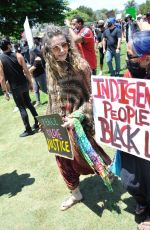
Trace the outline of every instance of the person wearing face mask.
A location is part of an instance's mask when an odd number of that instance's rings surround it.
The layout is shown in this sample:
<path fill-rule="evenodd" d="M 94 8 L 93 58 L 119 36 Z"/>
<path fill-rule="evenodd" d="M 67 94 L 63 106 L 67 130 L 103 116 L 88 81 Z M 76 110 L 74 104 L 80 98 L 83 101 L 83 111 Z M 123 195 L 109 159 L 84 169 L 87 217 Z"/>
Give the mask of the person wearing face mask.
<path fill-rule="evenodd" d="M 102 75 L 103 69 L 104 57 L 103 46 L 102 42 L 103 38 L 103 34 L 105 30 L 104 24 L 104 20 L 99 20 L 98 22 L 97 31 L 96 29 L 97 35 L 98 45 L 100 60 L 100 71 L 99 75 Z"/>
<path fill-rule="evenodd" d="M 130 195 L 132 195 L 136 202 L 135 214 L 142 217 L 145 221 L 138 225 L 138 230 L 146 230 L 150 229 L 150 161 L 143 159 L 122 151 L 120 151 L 121 163 L 121 172 L 120 170 L 121 181 L 125 189 L 126 188 Z M 130 77 L 141 79 L 145 79 L 150 80 L 150 30 L 144 30 L 146 31 L 141 31 L 134 34 L 132 40 L 128 44 L 127 48 L 128 58 L 127 64 L 129 72 Z"/>
<path fill-rule="evenodd" d="M 127 63 L 128 73 L 126 74 L 130 77 L 138 78 L 143 79 L 150 79 L 150 75 L 149 71 L 150 63 L 149 57 L 150 51 L 150 46 L 149 48 L 150 42 L 150 30 L 146 30 L 144 31 L 138 32 L 133 35 L 133 39 L 132 40 L 128 42 L 127 49 L 127 54 L 128 60 L 126 61 Z"/>
<path fill-rule="evenodd" d="M 38 122 L 36 116 L 39 116 L 38 115 L 34 107 L 31 102 L 31 100 L 29 94 L 29 90 L 32 86 L 31 77 L 23 56 L 19 53 L 13 53 L 11 50 L 11 42 L 7 38 L 0 40 L 0 48 L 1 48 L 3 52 L 0 56 L 0 83 L 2 87 L 4 94 L 7 95 L 8 93 L 6 83 L 6 81 L 8 81 L 13 97 L 14 100 L 19 110 L 25 127 L 25 131 L 19 135 L 21 136 L 19 137 L 25 137 L 34 134 L 32 128 L 33 128 L 34 129 L 38 127 Z M 28 108 L 30 111 L 33 117 L 35 122 L 33 126 L 33 127 L 31 128 L 26 108 Z"/>
<path fill-rule="evenodd" d="M 122 35 L 121 34 L 121 30 L 115 26 L 115 18 L 109 18 L 107 22 L 107 24 L 108 28 L 104 31 L 103 36 L 103 52 L 106 53 L 106 60 L 109 70 L 111 76 L 119 76 L 120 72 L 120 55 L 121 39 Z M 115 58 L 115 64 L 116 66 L 115 71 L 112 64 L 112 59 Z M 107 43 L 107 48 L 106 46 Z"/>

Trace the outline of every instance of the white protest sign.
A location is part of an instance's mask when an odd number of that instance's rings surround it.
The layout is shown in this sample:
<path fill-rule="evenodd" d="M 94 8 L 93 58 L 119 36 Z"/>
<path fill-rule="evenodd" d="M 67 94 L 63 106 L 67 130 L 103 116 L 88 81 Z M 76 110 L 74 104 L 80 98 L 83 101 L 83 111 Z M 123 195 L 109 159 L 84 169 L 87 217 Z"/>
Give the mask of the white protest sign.
<path fill-rule="evenodd" d="M 29 24 L 28 17 L 26 17 L 24 25 L 24 29 L 26 37 L 29 47 L 29 49 L 32 49 L 34 45 L 33 40 L 32 32 Z"/>
<path fill-rule="evenodd" d="M 115 148 L 145 159 L 150 161 L 150 81 L 146 80 L 127 78 L 108 77 L 98 76 L 92 76 L 92 83 L 93 105 L 94 118 L 95 124 L 96 136 L 96 140 L 103 143 Z"/>
<path fill-rule="evenodd" d="M 122 14 L 121 13 L 117 13 L 119 14 L 116 14 L 116 20 L 120 20 L 122 18 Z"/>

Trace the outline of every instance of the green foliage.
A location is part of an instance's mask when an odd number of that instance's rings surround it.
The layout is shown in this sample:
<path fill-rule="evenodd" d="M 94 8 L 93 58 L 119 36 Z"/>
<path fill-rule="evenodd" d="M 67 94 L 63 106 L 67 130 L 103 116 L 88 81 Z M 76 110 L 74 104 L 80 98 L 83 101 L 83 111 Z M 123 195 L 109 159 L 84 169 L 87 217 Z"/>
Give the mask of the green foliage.
<path fill-rule="evenodd" d="M 75 9 L 77 10 L 72 10 L 68 12 L 65 13 L 66 18 L 70 20 L 75 16 L 77 15 L 81 17 L 82 17 L 85 22 L 89 21 L 90 19 L 89 15 L 83 12 L 80 12 L 82 11 Z"/>
<path fill-rule="evenodd" d="M 79 7 L 74 10 L 70 10 L 70 11 L 66 13 L 66 16 L 68 19 L 72 19 L 74 16 L 78 15 L 83 18 L 85 22 L 90 21 L 95 21 L 96 19 L 96 15 L 95 13 L 91 8 L 83 6 L 81 6 Z"/>
<path fill-rule="evenodd" d="M 92 17 L 94 13 L 92 9 L 88 7 L 82 6 L 81 6 L 76 9 L 87 14 L 91 17 Z"/>
<path fill-rule="evenodd" d="M 99 19 L 105 20 L 107 18 L 107 14 L 108 10 L 104 8 L 104 9 L 99 10 L 95 11 L 96 16 L 96 20 L 101 20 Z"/>
<path fill-rule="evenodd" d="M 147 0 L 146 3 L 144 3 L 140 5 L 139 6 L 139 11 L 141 14 L 145 14 L 146 12 L 150 11 L 150 0 Z"/>
<path fill-rule="evenodd" d="M 125 9 L 126 9 L 130 7 L 136 7 L 137 6 L 137 2 L 136 4 L 135 0 L 129 0 L 125 5 Z"/>
<path fill-rule="evenodd" d="M 67 4 L 66 0 L 54 0 L 56 1 L 50 0 L 19 0 L 0 0 L 0 24 L 1 32 L 2 34 L 10 36 L 11 35 L 15 36 L 19 38 L 20 37 L 20 33 L 24 30 L 23 28 L 24 20 L 25 22 L 25 17 L 28 16 L 30 23 L 31 27 L 37 23 L 43 23 L 54 22 L 61 23 L 64 19 L 64 10 L 67 10 Z"/>
<path fill-rule="evenodd" d="M 76 9 L 79 10 L 84 13 L 88 15 L 89 15 L 89 17 L 91 21 L 95 21 L 96 19 L 96 14 L 95 13 L 91 8 L 83 6 L 81 6 Z"/>

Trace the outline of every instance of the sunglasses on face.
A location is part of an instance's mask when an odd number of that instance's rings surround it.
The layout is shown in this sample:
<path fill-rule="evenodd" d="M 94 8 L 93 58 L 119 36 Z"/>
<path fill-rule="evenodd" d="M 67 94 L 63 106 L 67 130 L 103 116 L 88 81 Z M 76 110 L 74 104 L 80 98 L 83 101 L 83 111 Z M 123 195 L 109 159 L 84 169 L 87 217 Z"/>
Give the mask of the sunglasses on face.
<path fill-rule="evenodd" d="M 51 50 L 56 53 L 58 53 L 62 51 L 63 48 L 63 50 L 68 48 L 68 44 L 69 43 L 66 42 L 62 43 L 62 44 L 51 47 Z"/>

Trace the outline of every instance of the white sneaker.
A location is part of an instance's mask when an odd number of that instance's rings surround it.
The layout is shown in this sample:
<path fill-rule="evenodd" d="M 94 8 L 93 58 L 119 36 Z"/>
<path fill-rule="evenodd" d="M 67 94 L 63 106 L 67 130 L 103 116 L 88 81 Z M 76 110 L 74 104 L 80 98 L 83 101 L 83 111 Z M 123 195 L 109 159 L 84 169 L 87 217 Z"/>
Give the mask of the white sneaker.
<path fill-rule="evenodd" d="M 99 76 L 103 76 L 101 75 L 103 74 L 101 70 L 99 73 Z"/>
<path fill-rule="evenodd" d="M 14 112 L 18 112 L 19 111 L 18 107 L 15 107 L 13 111 Z"/>
<path fill-rule="evenodd" d="M 68 198 L 61 204 L 60 209 L 62 211 L 64 211 L 71 207 L 75 204 L 79 202 L 83 199 L 83 197 L 79 189 L 79 187 L 78 187 L 74 190 L 72 190 L 72 195 Z"/>

